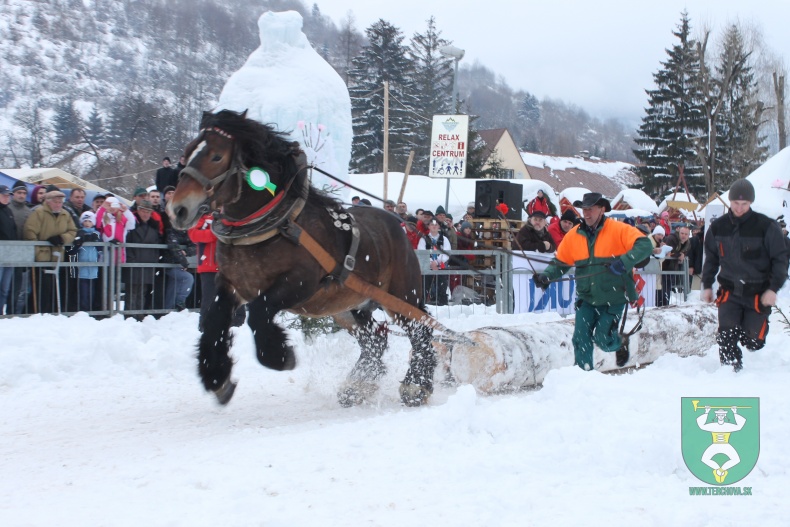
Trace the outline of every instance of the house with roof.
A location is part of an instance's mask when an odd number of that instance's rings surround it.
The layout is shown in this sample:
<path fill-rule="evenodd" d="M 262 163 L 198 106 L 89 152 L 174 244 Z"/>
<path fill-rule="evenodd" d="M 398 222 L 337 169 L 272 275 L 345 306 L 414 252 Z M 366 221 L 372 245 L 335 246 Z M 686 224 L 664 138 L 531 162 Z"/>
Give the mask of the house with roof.
<path fill-rule="evenodd" d="M 482 130 L 477 132 L 485 144 L 484 155 L 486 161 L 483 167 L 484 170 L 490 168 L 494 162 L 498 162 L 500 167 L 503 172 L 501 179 L 529 179 L 530 175 L 518 149 L 510 133 L 505 128 Z"/>
<path fill-rule="evenodd" d="M 638 183 L 639 179 L 633 170 L 634 165 L 629 163 L 616 161 L 607 161 L 586 155 L 572 156 L 568 157 L 547 155 L 529 152 L 522 152 L 521 156 L 526 166 L 531 179 L 539 180 L 549 184 L 559 195 L 567 188 L 582 188 L 587 189 L 591 192 L 598 192 L 609 198 L 616 196 L 623 190 Z"/>

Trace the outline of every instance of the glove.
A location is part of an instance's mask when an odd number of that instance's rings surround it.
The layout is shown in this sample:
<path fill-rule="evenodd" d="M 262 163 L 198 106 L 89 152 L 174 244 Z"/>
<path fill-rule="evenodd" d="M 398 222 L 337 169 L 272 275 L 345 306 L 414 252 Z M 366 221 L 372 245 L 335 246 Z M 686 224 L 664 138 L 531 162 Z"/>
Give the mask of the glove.
<path fill-rule="evenodd" d="M 55 235 L 48 238 L 47 241 L 53 245 L 54 246 L 62 246 L 64 243 L 63 237 L 59 235 Z"/>
<path fill-rule="evenodd" d="M 189 263 L 186 258 L 183 257 L 179 259 L 179 265 L 184 269 L 185 269 L 189 267 Z"/>
<path fill-rule="evenodd" d="M 545 291 L 550 285 L 550 280 L 548 276 L 544 274 L 538 274 L 534 275 L 533 279 L 537 287 Z"/>
<path fill-rule="evenodd" d="M 625 265 L 622 261 L 618 259 L 609 265 L 609 271 L 614 274 L 618 276 L 624 274 L 626 270 Z"/>

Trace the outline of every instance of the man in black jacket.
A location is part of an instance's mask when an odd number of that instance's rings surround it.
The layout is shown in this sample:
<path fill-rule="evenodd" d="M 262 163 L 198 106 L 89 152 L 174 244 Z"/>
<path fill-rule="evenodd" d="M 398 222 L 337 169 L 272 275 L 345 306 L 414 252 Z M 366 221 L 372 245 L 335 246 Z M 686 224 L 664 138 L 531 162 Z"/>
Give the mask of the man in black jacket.
<path fill-rule="evenodd" d="M 164 196 L 164 189 L 169 186 L 176 187 L 178 180 L 178 172 L 171 165 L 170 157 L 164 157 L 162 163 L 162 167 L 157 170 L 155 181 L 156 187 Z"/>
<path fill-rule="evenodd" d="M 16 224 L 12 213 L 9 204 L 11 200 L 11 189 L 5 185 L 0 185 L 0 240 L 10 241 L 19 239 L 17 233 Z M 9 314 L 13 312 L 12 308 L 13 304 L 10 299 L 11 293 L 11 288 L 14 276 L 14 267 L 10 266 L 6 267 L 0 264 L 0 315 L 2 315 L 4 306 L 8 303 L 9 307 L 5 314 Z"/>
<path fill-rule="evenodd" d="M 688 254 L 689 262 L 689 272 L 691 283 L 691 290 L 699 289 L 700 279 L 702 271 L 702 267 L 704 247 L 704 226 L 696 226 L 692 229 L 694 234 L 690 239 L 690 249 Z"/>
<path fill-rule="evenodd" d="M 719 288 L 716 301 L 718 308 L 719 327 L 716 339 L 719 347 L 721 365 L 732 365 L 735 372 L 742 370 L 742 350 L 738 347 L 739 343 L 753 352 L 764 347 L 768 329 L 768 321 L 772 306 L 776 304 L 776 293 L 783 285 L 787 278 L 788 268 L 788 251 L 782 239 L 782 233 L 776 221 L 752 210 L 751 205 L 755 198 L 754 186 L 747 180 L 742 178 L 733 184 L 729 192 L 730 210 L 711 224 L 704 241 L 705 257 L 702 276 L 703 288 L 701 299 L 707 302 L 713 302 L 712 286 L 718 272 Z"/>
<path fill-rule="evenodd" d="M 162 270 L 154 267 L 135 267 L 129 266 L 124 269 L 123 280 L 126 285 L 126 310 L 133 311 L 149 310 L 152 306 L 152 298 L 155 274 Z M 162 243 L 161 226 L 157 220 L 152 217 L 152 206 L 149 201 L 144 201 L 139 204 L 138 209 L 135 213 L 137 220 L 135 228 L 127 234 L 126 243 L 131 244 L 149 244 L 153 245 Z M 149 248 L 143 247 L 131 247 L 126 249 L 126 260 L 128 264 L 156 264 L 160 262 L 160 250 L 156 247 Z M 145 315 L 141 313 L 130 315 L 141 321 Z"/>

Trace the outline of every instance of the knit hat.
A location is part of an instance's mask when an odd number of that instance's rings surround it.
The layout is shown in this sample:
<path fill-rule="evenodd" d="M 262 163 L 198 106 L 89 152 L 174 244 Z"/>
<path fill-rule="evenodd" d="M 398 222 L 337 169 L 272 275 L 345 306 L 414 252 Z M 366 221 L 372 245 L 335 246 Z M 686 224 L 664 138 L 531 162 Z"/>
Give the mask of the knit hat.
<path fill-rule="evenodd" d="M 462 231 L 466 228 L 470 228 L 471 230 L 472 226 L 470 222 L 466 221 L 462 221 L 460 225 L 460 230 Z"/>
<path fill-rule="evenodd" d="M 535 217 L 539 218 L 546 219 L 547 216 L 546 216 L 545 212 L 544 212 L 540 210 L 534 210 L 530 217 Z"/>
<path fill-rule="evenodd" d="M 467 205 L 467 209 L 473 208 L 472 209 L 476 208 L 475 202 L 469 202 Z"/>
<path fill-rule="evenodd" d="M 27 187 L 24 182 L 18 180 L 11 186 L 12 193 L 17 191 L 19 189 L 25 189 L 27 192 Z"/>
<path fill-rule="evenodd" d="M 170 191 L 175 191 L 175 187 L 171 185 L 169 185 L 163 188 L 165 189 L 162 190 L 162 194 L 165 194 Z"/>
<path fill-rule="evenodd" d="M 91 211 L 86 211 L 81 214 L 80 219 L 80 226 L 84 221 L 88 220 L 92 222 L 95 226 L 96 220 L 95 213 Z"/>
<path fill-rule="evenodd" d="M 444 208 L 441 205 L 437 207 L 435 214 L 437 215 L 441 214 L 445 214 L 446 216 L 446 212 Z"/>
<path fill-rule="evenodd" d="M 658 225 L 658 226 L 655 227 L 652 232 L 653 235 L 662 235 L 662 236 L 666 234 L 665 230 L 663 226 Z"/>
<path fill-rule="evenodd" d="M 636 228 L 646 235 L 648 235 L 651 233 L 650 232 L 647 226 L 643 224 L 639 224 L 635 226 L 637 227 Z"/>
<path fill-rule="evenodd" d="M 562 221 L 569 221 L 573 223 L 573 224 L 577 224 L 579 222 L 579 218 L 578 217 L 572 210 L 568 209 L 562 215 L 560 219 Z"/>
<path fill-rule="evenodd" d="M 119 208 L 120 204 L 120 202 L 117 197 L 113 196 L 111 196 L 107 198 L 106 199 L 105 203 L 109 203 L 111 208 Z"/>
<path fill-rule="evenodd" d="M 146 195 L 149 193 L 148 190 L 142 187 L 139 187 L 135 189 L 133 196 L 136 197 L 142 195 Z"/>
<path fill-rule="evenodd" d="M 663 211 L 661 214 L 661 218 L 664 219 L 668 219 L 669 217 L 669 212 L 667 211 Z"/>
<path fill-rule="evenodd" d="M 729 191 L 729 201 L 740 200 L 754 202 L 755 198 L 755 191 L 752 183 L 745 179 L 740 179 L 734 182 Z"/>

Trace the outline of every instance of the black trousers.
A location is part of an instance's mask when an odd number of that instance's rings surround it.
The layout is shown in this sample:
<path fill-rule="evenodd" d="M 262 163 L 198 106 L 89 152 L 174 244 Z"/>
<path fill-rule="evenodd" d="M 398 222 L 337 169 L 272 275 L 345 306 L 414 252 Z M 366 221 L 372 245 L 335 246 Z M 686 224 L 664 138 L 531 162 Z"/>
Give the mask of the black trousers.
<path fill-rule="evenodd" d="M 762 305 L 759 300 L 760 295 L 738 296 L 729 291 L 719 289 L 716 301 L 718 308 L 718 314 L 719 326 L 716 338 L 720 348 L 720 360 L 722 364 L 740 364 L 742 360 L 742 351 L 739 347 L 739 343 L 753 352 L 764 347 L 769 328 L 768 318 L 771 312 L 771 307 Z"/>

